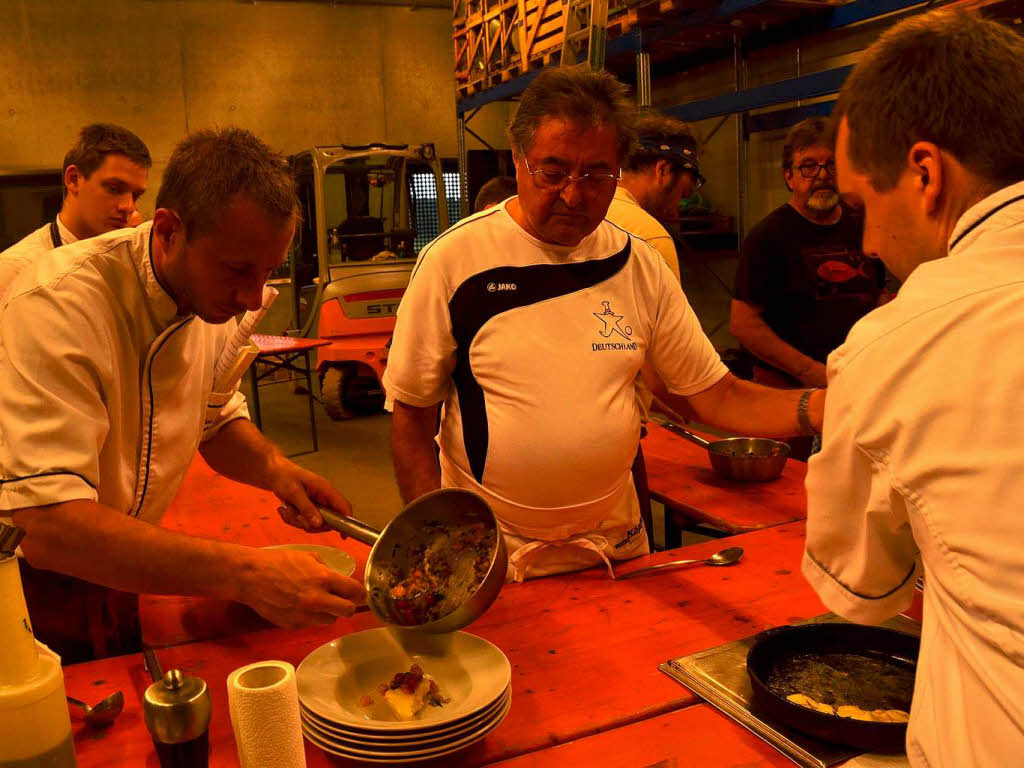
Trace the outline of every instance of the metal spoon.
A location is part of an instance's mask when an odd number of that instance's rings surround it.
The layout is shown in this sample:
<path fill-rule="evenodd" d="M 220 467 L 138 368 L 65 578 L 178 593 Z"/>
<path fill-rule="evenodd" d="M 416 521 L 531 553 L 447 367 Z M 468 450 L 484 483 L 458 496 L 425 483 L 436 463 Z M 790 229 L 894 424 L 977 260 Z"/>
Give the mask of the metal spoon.
<path fill-rule="evenodd" d="M 68 702 L 82 709 L 84 722 L 91 727 L 100 728 L 109 726 L 122 711 L 124 704 L 124 694 L 119 691 L 105 698 L 96 705 L 91 707 L 84 702 L 69 696 L 66 697 Z"/>
<path fill-rule="evenodd" d="M 631 571 L 624 574 L 615 574 L 615 580 L 624 580 L 642 574 L 663 569 L 673 568 L 693 564 L 703 564 L 715 566 L 723 566 L 735 564 L 743 555 L 743 549 L 739 547 L 731 547 L 720 551 L 705 559 L 696 559 L 673 561 L 643 568 Z"/>

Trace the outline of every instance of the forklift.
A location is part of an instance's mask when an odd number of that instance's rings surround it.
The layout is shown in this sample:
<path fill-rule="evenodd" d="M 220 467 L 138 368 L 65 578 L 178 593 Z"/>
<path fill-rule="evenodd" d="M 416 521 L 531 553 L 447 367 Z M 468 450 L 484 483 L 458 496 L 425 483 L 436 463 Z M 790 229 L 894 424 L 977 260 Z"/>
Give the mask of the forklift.
<path fill-rule="evenodd" d="M 385 399 L 381 383 L 398 308 L 420 249 L 449 226 L 448 199 L 441 164 L 432 142 L 416 146 L 376 143 L 360 146 L 318 146 L 289 157 L 296 181 L 303 216 L 286 263 L 287 280 L 277 281 L 290 287 L 292 326 L 301 337 L 329 340 L 331 344 L 318 349 L 316 365 L 323 405 L 335 421 L 380 411 Z"/>

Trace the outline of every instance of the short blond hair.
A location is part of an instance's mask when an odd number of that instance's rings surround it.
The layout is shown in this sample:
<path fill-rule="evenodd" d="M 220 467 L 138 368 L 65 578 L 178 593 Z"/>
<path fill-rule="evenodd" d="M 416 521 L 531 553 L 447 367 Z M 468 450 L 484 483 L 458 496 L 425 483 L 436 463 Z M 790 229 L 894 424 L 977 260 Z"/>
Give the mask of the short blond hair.
<path fill-rule="evenodd" d="M 168 162 L 156 200 L 156 207 L 174 210 L 183 221 L 187 240 L 216 231 L 224 211 L 236 195 L 242 195 L 258 205 L 268 216 L 282 223 L 299 218 L 299 204 L 293 175 L 284 156 L 269 147 L 248 130 L 233 127 L 219 130 L 202 130 L 188 136 L 176 146 Z"/>

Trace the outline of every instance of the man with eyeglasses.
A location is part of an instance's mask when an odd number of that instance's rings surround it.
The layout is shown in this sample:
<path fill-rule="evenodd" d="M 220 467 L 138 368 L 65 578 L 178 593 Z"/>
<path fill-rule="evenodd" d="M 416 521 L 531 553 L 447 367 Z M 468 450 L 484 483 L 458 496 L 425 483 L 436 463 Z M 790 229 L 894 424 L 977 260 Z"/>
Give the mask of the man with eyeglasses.
<path fill-rule="evenodd" d="M 783 175 L 792 198 L 765 218 L 749 233 L 742 245 L 731 309 L 730 331 L 755 358 L 754 380 L 774 387 L 826 386 L 825 361 L 829 353 L 843 342 L 852 325 L 878 304 L 885 277 L 881 263 L 864 255 L 861 249 L 863 223 L 861 216 L 841 202 L 837 187 L 834 151 L 834 126 L 828 118 L 811 118 L 793 126 L 786 137 L 782 159 Z"/>
<path fill-rule="evenodd" d="M 642 239 L 657 249 L 676 278 L 680 280 L 680 266 L 674 240 L 663 223 L 677 218 L 680 201 L 694 194 L 705 183 L 699 168 L 696 140 L 685 123 L 654 112 L 648 112 L 639 116 L 636 122 L 638 141 L 623 163 L 622 175 L 607 213 L 608 220 Z"/>
<path fill-rule="evenodd" d="M 793 434 L 819 426 L 824 393 L 771 390 L 732 377 L 705 336 L 674 275 L 653 247 L 605 219 L 623 163 L 635 140 L 634 111 L 624 87 L 610 75 L 579 68 L 556 68 L 541 73 L 523 94 L 509 132 L 517 175 L 517 196 L 457 224 L 423 250 L 399 310 L 384 385 L 394 402 L 392 448 L 399 491 L 407 502 L 442 486 L 466 488 L 484 497 L 498 516 L 510 556 L 510 573 L 516 581 L 645 554 L 649 548 L 630 469 L 639 443 L 643 386 L 726 430 L 754 434 Z M 438 408 L 444 404 L 439 434 L 436 428 Z"/>

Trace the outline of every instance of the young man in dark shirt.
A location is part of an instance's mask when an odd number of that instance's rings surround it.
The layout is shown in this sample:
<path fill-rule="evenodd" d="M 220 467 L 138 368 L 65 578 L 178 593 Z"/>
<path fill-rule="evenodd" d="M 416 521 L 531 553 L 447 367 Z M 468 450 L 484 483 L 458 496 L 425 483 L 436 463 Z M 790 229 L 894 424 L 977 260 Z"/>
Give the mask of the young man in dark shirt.
<path fill-rule="evenodd" d="M 826 386 L 825 363 L 828 354 L 842 343 L 853 324 L 878 304 L 885 277 L 881 263 L 862 254 L 862 217 L 841 202 L 835 178 L 834 129 L 828 118 L 813 118 L 794 125 L 787 136 L 783 152 L 783 175 L 793 197 L 766 217 L 748 235 L 742 245 L 731 311 L 730 331 L 755 358 L 755 380 L 770 386 Z"/>

